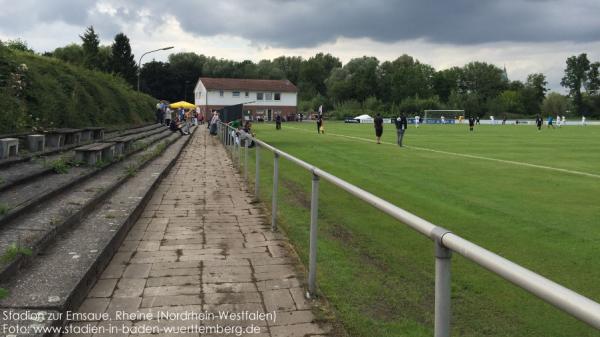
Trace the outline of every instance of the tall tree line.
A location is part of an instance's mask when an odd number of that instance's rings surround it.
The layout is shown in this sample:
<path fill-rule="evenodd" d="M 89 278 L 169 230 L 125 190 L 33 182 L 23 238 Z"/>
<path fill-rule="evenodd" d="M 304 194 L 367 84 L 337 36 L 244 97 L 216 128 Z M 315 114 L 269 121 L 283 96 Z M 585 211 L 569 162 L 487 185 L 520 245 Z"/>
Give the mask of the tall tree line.
<path fill-rule="evenodd" d="M 141 89 L 154 97 L 171 101 L 186 99 L 193 102 L 193 90 L 199 77 L 249 78 L 254 79 L 288 79 L 299 88 L 299 108 L 303 111 L 313 110 L 323 104 L 328 111 L 336 111 L 340 115 L 356 112 L 381 112 L 390 116 L 399 112 L 418 112 L 424 109 L 464 109 L 468 115 L 513 115 L 562 114 L 600 116 L 600 62 L 590 62 L 585 54 L 568 57 L 561 85 L 569 90 L 569 96 L 555 94 L 547 97 L 547 83 L 545 75 L 540 73 L 529 74 L 525 82 L 509 80 L 505 70 L 495 65 L 476 61 L 464 65 L 438 71 L 431 66 L 405 54 L 391 61 L 380 62 L 377 58 L 367 56 L 355 58 L 344 64 L 336 57 L 330 54 L 319 53 L 307 59 L 295 56 L 281 56 L 272 60 L 263 60 L 256 62 L 245 60 L 240 62 L 187 52 L 170 54 L 166 62 L 154 61 L 148 62 L 140 69 Z M 112 46 L 101 46 L 96 32 L 90 25 L 80 37 L 83 44 L 72 44 L 55 50 L 47 55 L 93 69 L 113 73 L 122 77 L 134 87 L 137 78 L 137 68 L 128 37 L 122 33 L 116 35 Z"/>

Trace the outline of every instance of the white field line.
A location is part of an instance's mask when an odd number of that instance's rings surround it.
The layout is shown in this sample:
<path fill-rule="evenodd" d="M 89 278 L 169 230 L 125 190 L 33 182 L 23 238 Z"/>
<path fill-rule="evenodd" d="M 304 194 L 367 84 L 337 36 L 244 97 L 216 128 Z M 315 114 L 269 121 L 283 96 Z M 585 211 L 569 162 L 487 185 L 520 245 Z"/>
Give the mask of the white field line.
<path fill-rule="evenodd" d="M 474 159 L 484 160 L 508 164 L 521 166 L 541 169 L 577 175 L 600 179 L 600 175 L 591 173 L 573 170 L 559 168 L 548 166 L 516 161 L 493 158 L 475 155 L 466 154 L 433 149 L 413 146 L 402 146 L 411 149 L 426 151 L 448 155 Z M 375 140 L 364 138 L 332 133 L 325 133 L 325 135 L 340 137 L 367 142 L 377 143 Z M 311 131 L 304 129 L 294 127 L 286 126 L 286 128 L 312 133 Z M 382 141 L 381 144 L 397 146 L 397 144 L 395 143 L 386 142 Z"/>

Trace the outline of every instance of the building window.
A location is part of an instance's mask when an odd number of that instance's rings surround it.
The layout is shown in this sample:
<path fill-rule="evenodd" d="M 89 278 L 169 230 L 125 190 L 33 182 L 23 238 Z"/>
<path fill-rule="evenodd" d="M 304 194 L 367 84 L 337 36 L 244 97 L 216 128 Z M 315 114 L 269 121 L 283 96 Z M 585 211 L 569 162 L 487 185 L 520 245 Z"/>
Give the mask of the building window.
<path fill-rule="evenodd" d="M 276 101 L 280 101 L 281 99 L 281 93 L 275 93 L 274 96 L 274 100 Z"/>
<path fill-rule="evenodd" d="M 233 91 L 232 94 L 233 97 L 240 97 L 240 92 L 238 91 Z"/>
<path fill-rule="evenodd" d="M 265 93 L 265 100 L 270 101 L 273 99 L 273 94 L 271 93 Z"/>
<path fill-rule="evenodd" d="M 257 92 L 257 100 L 263 100 L 263 93 L 259 92 L 258 94 Z"/>
<path fill-rule="evenodd" d="M 246 98 L 249 97 L 249 92 L 247 91 L 246 90 L 245 95 Z"/>
<path fill-rule="evenodd" d="M 223 90 L 219 90 L 221 91 L 219 92 L 221 97 L 225 96 L 224 95 L 224 91 Z"/>

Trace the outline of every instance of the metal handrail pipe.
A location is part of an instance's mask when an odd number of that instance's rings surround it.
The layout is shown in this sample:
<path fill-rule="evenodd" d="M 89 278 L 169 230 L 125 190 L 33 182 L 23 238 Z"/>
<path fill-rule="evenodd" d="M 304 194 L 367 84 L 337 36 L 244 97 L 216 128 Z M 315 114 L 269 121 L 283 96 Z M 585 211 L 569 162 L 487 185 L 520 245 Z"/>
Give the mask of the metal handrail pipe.
<path fill-rule="evenodd" d="M 485 249 L 459 236 L 452 233 L 447 233 L 442 238 L 442 244 L 456 253 L 509 281 L 560 309 L 596 328 L 600 330 L 600 304 L 567 288 L 544 277 L 492 252 Z"/>
<path fill-rule="evenodd" d="M 467 240 L 382 199 L 329 173 L 303 161 L 266 143 L 246 134 L 247 137 L 266 149 L 297 164 L 323 179 L 344 190 L 395 218 L 422 234 L 433 240 L 438 242 L 443 246 L 507 280 L 582 321 L 600 330 L 600 304 L 542 276 L 502 257 Z"/>

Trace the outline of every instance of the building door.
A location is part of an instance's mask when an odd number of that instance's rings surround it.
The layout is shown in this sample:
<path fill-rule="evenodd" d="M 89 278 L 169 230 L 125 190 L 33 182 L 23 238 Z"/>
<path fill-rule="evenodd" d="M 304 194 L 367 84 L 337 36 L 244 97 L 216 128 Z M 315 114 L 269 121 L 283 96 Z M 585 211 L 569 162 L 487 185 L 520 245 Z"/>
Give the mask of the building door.
<path fill-rule="evenodd" d="M 273 110 L 269 109 L 267 111 L 267 120 L 270 121 L 272 120 L 272 111 Z"/>

